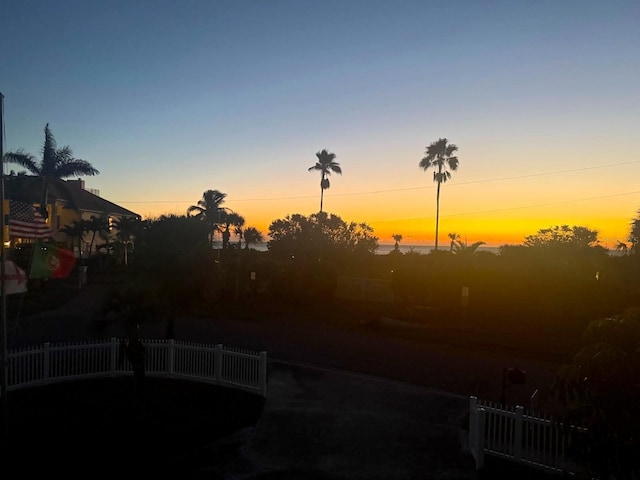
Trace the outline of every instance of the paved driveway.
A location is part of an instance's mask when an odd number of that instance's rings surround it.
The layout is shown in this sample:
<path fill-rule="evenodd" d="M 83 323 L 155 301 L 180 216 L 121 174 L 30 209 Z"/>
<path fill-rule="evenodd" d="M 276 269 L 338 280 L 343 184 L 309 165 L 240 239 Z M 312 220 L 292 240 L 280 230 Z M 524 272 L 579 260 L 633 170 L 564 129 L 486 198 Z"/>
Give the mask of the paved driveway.
<path fill-rule="evenodd" d="M 370 377 L 311 367 L 272 363 L 269 378 L 269 391 L 264 410 L 246 452 L 245 472 L 268 474 L 276 478 L 363 479 L 473 478 L 476 474 L 471 458 L 463 453 L 459 443 L 458 431 L 468 400 L 463 397 Z M 242 468 L 238 468 L 235 478 L 242 478 Z"/>

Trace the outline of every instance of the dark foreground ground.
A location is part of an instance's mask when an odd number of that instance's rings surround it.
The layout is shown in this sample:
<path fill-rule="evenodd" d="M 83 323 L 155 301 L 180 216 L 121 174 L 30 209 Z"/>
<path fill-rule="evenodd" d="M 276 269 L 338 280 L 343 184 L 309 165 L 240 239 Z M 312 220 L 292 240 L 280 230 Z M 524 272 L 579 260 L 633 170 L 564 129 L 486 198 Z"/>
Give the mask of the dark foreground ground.
<path fill-rule="evenodd" d="M 227 458 L 241 445 L 241 438 L 234 442 L 232 434 L 253 428 L 262 412 L 264 401 L 262 397 L 237 390 L 186 381 L 146 378 L 143 392 L 136 396 L 131 377 L 120 377 L 111 379 L 78 381 L 12 391 L 8 394 L 10 418 L 8 444 L 2 449 L 2 469 L 14 473 L 14 478 L 30 478 L 37 476 L 68 478 L 119 478 L 171 476 L 175 478 L 221 478 Z M 225 438 L 225 446 L 219 443 Z"/>
<path fill-rule="evenodd" d="M 9 392 L 13 438 L 9 450 L 1 452 L 2 463 L 16 476 L 64 474 L 65 478 L 202 478 L 231 480 L 306 479 L 338 480 L 347 479 L 457 479 L 548 478 L 540 472 L 488 458 L 486 469 L 476 472 L 472 458 L 461 448 L 460 427 L 471 394 L 491 400 L 499 396 L 502 368 L 516 366 L 527 370 L 527 384 L 507 391 L 509 399 L 528 406 L 530 394 L 540 388 L 540 404 L 553 379 L 557 364 L 526 356 L 515 350 L 500 350 L 457 338 L 431 337 L 431 330 L 402 329 L 393 325 L 362 323 L 359 318 L 325 313 L 307 318 L 298 308 L 285 313 L 260 304 L 251 315 L 180 318 L 175 327 L 175 339 L 215 343 L 269 352 L 269 389 L 266 401 L 242 392 L 198 384 L 148 379 L 143 403 L 135 403 L 130 377 L 108 382 L 80 382 Z M 60 307 L 28 316 L 10 324 L 9 348 L 52 342 L 102 339 L 124 335 L 121 324 L 103 322 L 97 313 L 108 294 L 109 285 L 91 284 Z M 142 338 L 163 338 L 167 328 L 161 323 L 142 325 Z"/>

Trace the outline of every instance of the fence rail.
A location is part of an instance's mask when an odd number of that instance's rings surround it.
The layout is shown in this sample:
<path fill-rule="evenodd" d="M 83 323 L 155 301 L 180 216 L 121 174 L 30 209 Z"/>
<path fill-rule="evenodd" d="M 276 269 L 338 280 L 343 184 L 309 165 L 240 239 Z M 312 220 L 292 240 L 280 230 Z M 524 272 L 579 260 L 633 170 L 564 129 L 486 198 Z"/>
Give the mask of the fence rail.
<path fill-rule="evenodd" d="M 488 454 L 514 461 L 555 473 L 576 473 L 578 469 L 577 463 L 568 457 L 568 450 L 576 433 L 585 432 L 584 428 L 573 425 L 568 425 L 547 415 L 525 411 L 523 406 L 506 407 L 480 400 L 473 396 L 470 399 L 469 448 L 475 460 L 477 469 L 484 467 L 484 456 Z"/>
<path fill-rule="evenodd" d="M 208 345 L 170 340 L 141 340 L 146 349 L 145 364 L 145 373 L 150 376 L 185 379 L 232 387 L 258 394 L 267 397 L 267 352 L 255 352 L 226 347 L 220 344 Z M 129 374 L 132 370 L 132 366 L 128 359 L 121 357 L 121 343 L 114 337 L 109 340 L 101 342 L 53 344 L 48 343 L 38 346 L 8 352 L 8 374 L 7 389 L 12 390 L 23 387 L 41 385 L 66 380 L 115 376 Z"/>

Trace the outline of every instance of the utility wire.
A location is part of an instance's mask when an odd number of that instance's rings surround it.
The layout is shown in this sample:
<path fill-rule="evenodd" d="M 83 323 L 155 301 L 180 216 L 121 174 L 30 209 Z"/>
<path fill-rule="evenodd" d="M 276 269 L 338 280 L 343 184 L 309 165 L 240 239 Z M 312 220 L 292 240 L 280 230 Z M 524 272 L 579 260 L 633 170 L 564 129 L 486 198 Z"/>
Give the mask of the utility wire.
<path fill-rule="evenodd" d="M 466 182 L 446 184 L 449 187 L 504 181 L 538 177 L 554 175 L 607 168 L 640 163 L 640 159 L 635 161 L 623 162 L 599 166 L 579 168 L 514 176 L 470 181 Z M 328 195 L 331 197 L 337 197 L 367 195 L 399 192 L 403 191 L 420 190 L 426 190 L 436 188 L 435 184 L 426 186 L 408 187 L 370 191 L 333 194 Z M 306 195 L 302 196 L 267 197 L 257 198 L 232 199 L 235 202 L 247 202 L 264 201 L 287 200 L 316 198 L 318 195 Z M 193 203 L 193 200 L 159 200 L 137 201 L 128 201 L 122 200 L 115 203 L 121 203 L 138 204 L 143 203 L 147 204 L 156 203 Z"/>
<path fill-rule="evenodd" d="M 445 218 L 463 216 L 467 216 L 483 214 L 514 210 L 553 206 L 557 205 L 575 203 L 593 200 L 640 194 L 640 191 L 633 191 L 624 193 L 607 195 L 578 199 L 554 202 L 510 207 L 501 208 L 486 210 L 440 215 L 440 218 Z M 435 219 L 435 215 L 431 217 L 423 217 L 407 219 L 373 221 L 369 223 L 384 223 L 401 222 L 418 221 L 431 220 Z"/>

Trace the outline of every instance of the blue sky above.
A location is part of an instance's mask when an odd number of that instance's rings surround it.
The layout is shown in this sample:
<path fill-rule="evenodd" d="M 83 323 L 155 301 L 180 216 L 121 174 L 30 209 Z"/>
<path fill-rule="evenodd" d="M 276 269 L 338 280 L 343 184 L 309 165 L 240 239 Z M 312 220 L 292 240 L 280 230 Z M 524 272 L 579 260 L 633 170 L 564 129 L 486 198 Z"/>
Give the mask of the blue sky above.
<path fill-rule="evenodd" d="M 141 214 L 183 213 L 209 188 L 228 193 L 226 204 L 266 233 L 269 221 L 291 213 L 311 214 L 319 208 L 319 177 L 306 171 L 322 147 L 335 152 L 344 172 L 325 194 L 325 208 L 347 220 L 366 221 L 387 237 L 390 229 L 421 242 L 434 238 L 435 192 L 431 174 L 417 168 L 427 144 L 444 136 L 459 146 L 460 168 L 443 188 L 441 236 L 453 230 L 493 244 L 492 231 L 510 232 L 516 238 L 557 223 L 588 225 L 609 238 L 621 238 L 640 205 L 639 173 L 640 77 L 640 5 L 636 2 L 562 2 L 194 1 L 9 1 L 2 5 L 0 88 L 5 97 L 6 149 L 39 153 L 47 121 L 60 145 L 70 145 L 77 156 L 91 162 L 102 174 L 85 181 L 107 198 Z"/>

